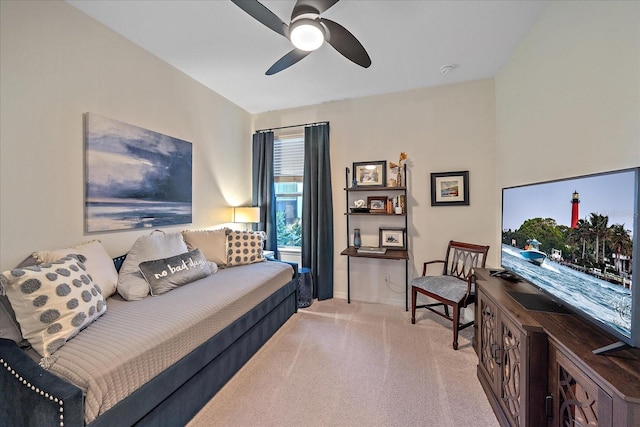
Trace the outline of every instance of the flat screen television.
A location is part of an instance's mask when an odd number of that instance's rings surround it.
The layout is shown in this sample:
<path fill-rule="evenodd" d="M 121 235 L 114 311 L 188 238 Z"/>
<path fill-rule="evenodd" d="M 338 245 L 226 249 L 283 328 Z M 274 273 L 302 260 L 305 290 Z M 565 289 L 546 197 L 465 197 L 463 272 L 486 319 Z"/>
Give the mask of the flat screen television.
<path fill-rule="evenodd" d="M 542 291 L 559 307 L 565 307 L 614 335 L 620 341 L 600 349 L 595 349 L 593 353 L 605 353 L 629 346 L 640 347 L 640 251 L 639 191 L 640 167 L 622 170 L 506 188 L 502 192 L 502 229 L 501 266 L 508 273 L 513 273 Z M 523 305 L 528 306 L 522 295 L 511 295 Z"/>

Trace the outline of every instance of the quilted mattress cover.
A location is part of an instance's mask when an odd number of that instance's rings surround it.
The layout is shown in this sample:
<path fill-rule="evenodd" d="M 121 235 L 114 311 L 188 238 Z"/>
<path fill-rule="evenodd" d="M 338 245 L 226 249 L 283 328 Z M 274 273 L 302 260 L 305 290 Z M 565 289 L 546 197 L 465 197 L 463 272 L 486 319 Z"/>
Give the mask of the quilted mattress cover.
<path fill-rule="evenodd" d="M 107 299 L 107 312 L 66 344 L 53 355 L 55 359 L 48 370 L 79 387 L 85 393 L 85 424 L 89 423 L 123 399 L 239 318 L 291 280 L 293 270 L 289 264 L 277 262 L 263 262 L 218 270 L 217 273 L 171 291 L 161 296 L 149 297 L 139 301 L 126 301 L 117 296 Z"/>

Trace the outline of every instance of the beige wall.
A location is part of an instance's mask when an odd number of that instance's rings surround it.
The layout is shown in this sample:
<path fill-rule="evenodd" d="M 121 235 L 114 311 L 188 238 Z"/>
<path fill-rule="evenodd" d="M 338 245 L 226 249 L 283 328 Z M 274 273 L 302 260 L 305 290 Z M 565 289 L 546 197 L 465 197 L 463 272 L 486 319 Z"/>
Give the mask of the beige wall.
<path fill-rule="evenodd" d="M 250 159 L 251 115 L 65 3 L 56 1 L 33 1 L 13 2 L 1 1 L 0 6 L 0 261 L 2 270 L 10 268 L 34 250 L 58 248 L 98 237 L 113 257 L 122 254 L 129 249 L 136 237 L 149 231 L 131 231 L 86 235 L 83 226 L 83 113 L 91 112 L 193 142 L 193 224 L 167 229 L 177 231 L 187 227 L 203 228 L 231 221 L 230 205 L 250 202 L 250 175 L 246 173 Z"/>
<path fill-rule="evenodd" d="M 497 166 L 496 170 L 497 192 L 503 187 L 626 168 L 640 166 L 640 2 L 597 1 L 559 1 L 550 3 L 529 33 L 496 77 L 496 92 Z M 496 229 L 500 228 L 499 210 L 496 214 Z"/>
<path fill-rule="evenodd" d="M 588 1 L 551 2 L 526 38 L 518 47 L 496 78 L 497 132 L 497 179 L 498 187 L 618 169 L 640 165 L 640 2 Z"/>
<path fill-rule="evenodd" d="M 495 209 L 498 203 L 495 198 L 495 120 L 494 85 L 492 79 L 386 95 L 332 102 L 309 107 L 284 110 L 256 115 L 254 125 L 258 129 L 320 121 L 330 121 L 331 156 L 335 235 L 335 255 L 334 296 L 346 299 L 347 287 L 347 259 L 339 254 L 346 246 L 345 193 L 345 167 L 351 167 L 352 162 L 384 160 L 397 162 L 400 151 L 408 153 L 409 187 L 409 227 L 410 256 L 409 279 L 421 273 L 422 261 L 442 258 L 448 241 L 454 239 L 488 244 L 496 233 L 494 226 Z M 354 300 L 405 305 L 404 264 L 400 261 L 353 258 L 351 262 L 351 295 Z M 450 207 L 431 207 L 430 202 L 430 173 L 467 170 L 470 174 L 470 206 Z M 380 220 L 362 220 L 363 245 L 378 245 L 378 226 L 402 226 L 393 219 Z M 385 283 L 385 274 L 390 274 L 390 284 Z"/>

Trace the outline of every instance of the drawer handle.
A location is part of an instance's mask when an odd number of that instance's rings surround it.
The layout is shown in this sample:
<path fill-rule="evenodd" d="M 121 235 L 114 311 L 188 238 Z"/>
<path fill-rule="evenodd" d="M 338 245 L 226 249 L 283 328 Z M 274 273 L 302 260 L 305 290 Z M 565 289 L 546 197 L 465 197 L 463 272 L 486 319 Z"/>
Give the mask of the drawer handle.
<path fill-rule="evenodd" d="M 499 345 L 497 344 L 492 344 L 492 356 L 494 360 L 497 365 L 501 365 L 501 357 L 500 352 L 501 354 L 501 349 Z"/>
<path fill-rule="evenodd" d="M 553 396 L 554 395 L 550 394 L 545 397 L 545 411 L 546 417 L 550 419 L 553 418 Z"/>

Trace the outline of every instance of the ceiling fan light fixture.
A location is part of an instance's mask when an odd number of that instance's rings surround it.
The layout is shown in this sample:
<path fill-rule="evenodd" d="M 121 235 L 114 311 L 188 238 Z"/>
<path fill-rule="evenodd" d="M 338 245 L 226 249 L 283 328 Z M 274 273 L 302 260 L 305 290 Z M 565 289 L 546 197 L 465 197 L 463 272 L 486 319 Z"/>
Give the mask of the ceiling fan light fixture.
<path fill-rule="evenodd" d="M 289 37 L 293 45 L 298 49 L 305 51 L 313 51 L 321 47 L 325 40 L 325 31 L 321 24 L 315 20 L 309 19 L 301 19 L 291 23 Z"/>

